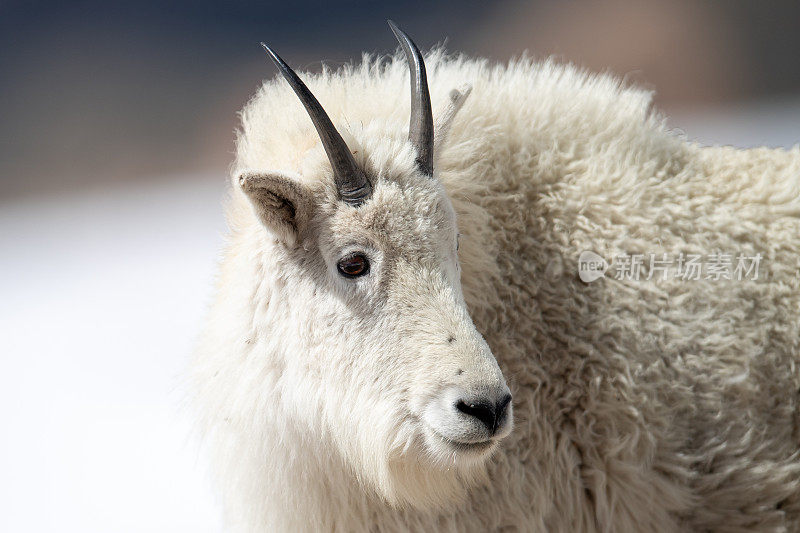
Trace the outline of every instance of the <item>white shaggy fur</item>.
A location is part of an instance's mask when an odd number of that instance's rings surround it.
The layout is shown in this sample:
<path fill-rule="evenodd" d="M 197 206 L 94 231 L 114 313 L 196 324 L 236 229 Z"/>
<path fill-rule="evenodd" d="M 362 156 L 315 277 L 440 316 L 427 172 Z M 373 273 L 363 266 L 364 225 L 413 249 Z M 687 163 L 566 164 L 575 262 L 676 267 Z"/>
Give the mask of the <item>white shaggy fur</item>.
<path fill-rule="evenodd" d="M 194 367 L 197 400 L 221 484 L 230 528 L 245 531 L 800 531 L 800 277 L 800 150 L 702 148 L 672 134 L 650 109 L 650 95 L 607 76 L 591 76 L 567 66 L 521 59 L 501 67 L 435 52 L 426 59 L 437 127 L 435 181 L 416 174 L 407 134 L 409 106 L 407 65 L 401 58 L 365 59 L 361 64 L 316 76 L 302 74 L 376 187 L 374 197 L 357 209 L 336 202 L 330 167 L 308 116 L 284 80 L 268 81 L 244 110 L 228 213 L 230 228 L 217 294 Z M 432 435 L 427 412 L 461 373 L 465 383 L 501 386 L 504 375 L 513 394 L 514 429 L 486 455 L 449 452 Z M 586 285 L 577 278 L 577 258 L 584 249 L 611 258 L 619 254 L 733 252 L 764 256 L 758 281 L 618 280 L 608 277 Z M 368 252 L 375 271 L 353 283 L 340 279 L 332 265 L 348 245 Z"/>

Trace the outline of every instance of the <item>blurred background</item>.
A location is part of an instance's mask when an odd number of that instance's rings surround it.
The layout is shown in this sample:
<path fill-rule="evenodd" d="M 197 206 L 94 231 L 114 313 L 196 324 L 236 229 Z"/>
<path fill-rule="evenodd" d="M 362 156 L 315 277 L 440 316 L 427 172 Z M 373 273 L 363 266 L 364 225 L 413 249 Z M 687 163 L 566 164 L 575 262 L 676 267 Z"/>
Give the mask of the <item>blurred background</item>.
<path fill-rule="evenodd" d="M 275 74 L 258 43 L 266 40 L 294 66 L 314 70 L 358 59 L 362 51 L 386 54 L 396 47 L 384 19 L 394 18 L 424 49 L 445 42 L 447 49 L 504 61 L 526 50 L 538 58 L 552 55 L 595 71 L 608 70 L 655 92 L 656 106 L 669 116 L 669 126 L 704 144 L 791 146 L 800 142 L 800 3 L 793 1 L 596 0 L 592 1 L 313 1 L 307 2 L 170 0 L 133 2 L 26 0 L 0 0 L 0 351 L 4 371 L 0 376 L 0 467 L 1 531 L 220 531 L 219 509 L 182 404 L 182 376 L 213 287 L 214 271 L 224 225 L 220 203 L 232 154 L 237 112 L 263 79 Z"/>

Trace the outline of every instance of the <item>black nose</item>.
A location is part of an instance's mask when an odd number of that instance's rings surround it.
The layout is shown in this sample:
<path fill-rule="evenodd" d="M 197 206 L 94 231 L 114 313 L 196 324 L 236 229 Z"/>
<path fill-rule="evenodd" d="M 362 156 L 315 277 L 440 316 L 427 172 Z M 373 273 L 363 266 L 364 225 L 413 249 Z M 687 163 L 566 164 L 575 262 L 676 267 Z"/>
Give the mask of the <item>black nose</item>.
<path fill-rule="evenodd" d="M 507 411 L 512 398 L 510 394 L 505 394 L 500 400 L 495 403 L 485 398 L 470 400 L 459 400 L 456 404 L 456 408 L 467 415 L 474 417 L 481 421 L 493 435 L 505 420 Z"/>

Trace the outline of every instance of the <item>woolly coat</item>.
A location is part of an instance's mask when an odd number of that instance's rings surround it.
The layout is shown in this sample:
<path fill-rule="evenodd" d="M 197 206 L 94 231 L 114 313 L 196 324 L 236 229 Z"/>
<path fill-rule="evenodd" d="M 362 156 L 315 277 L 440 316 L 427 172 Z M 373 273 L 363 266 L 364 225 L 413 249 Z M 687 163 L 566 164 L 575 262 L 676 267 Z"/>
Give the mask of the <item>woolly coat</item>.
<path fill-rule="evenodd" d="M 241 331 L 231 320 L 259 321 L 259 296 L 243 285 L 261 227 L 235 182 L 228 208 L 231 229 L 216 302 L 198 351 L 195 375 L 203 426 L 213 447 L 231 528 L 247 530 L 300 529 L 332 531 L 800 531 L 800 262 L 800 150 L 701 147 L 670 130 L 651 106 L 651 95 L 607 75 L 590 75 L 569 66 L 523 58 L 501 66 L 434 52 L 426 59 L 435 114 L 447 104 L 451 90 L 468 82 L 473 90 L 436 153 L 436 175 L 447 191 L 458 217 L 464 297 L 475 325 L 491 348 L 513 393 L 515 428 L 489 462 L 486 479 L 469 490 L 466 499 L 432 511 L 393 507 L 360 483 L 356 472 L 329 473 L 331 450 L 314 450 L 314 442 L 297 442 L 292 461 L 260 456 L 259 439 L 292 442 L 292 432 L 277 436 L 260 429 L 258 416 L 271 397 L 257 383 L 266 352 L 240 369 Z M 363 165 L 379 166 L 396 155 L 408 132 L 407 69 L 404 60 L 364 58 L 362 63 L 317 76 L 301 73 Z M 304 154 L 321 152 L 316 134 L 296 98 L 281 80 L 268 80 L 244 110 L 235 168 L 284 168 L 309 177 Z M 649 256 L 726 253 L 761 257 L 757 279 L 679 279 L 650 271 Z M 578 257 L 588 249 L 612 263 L 605 276 L 588 284 L 578 278 Z M 615 258 L 639 254 L 644 257 L 639 277 L 614 275 Z M 270 489 L 296 494 L 296 509 L 270 506 Z M 223 387 L 214 378 L 221 371 L 231 385 Z M 234 410 L 246 422 L 230 423 Z M 258 334 L 270 336 L 269 323 Z"/>

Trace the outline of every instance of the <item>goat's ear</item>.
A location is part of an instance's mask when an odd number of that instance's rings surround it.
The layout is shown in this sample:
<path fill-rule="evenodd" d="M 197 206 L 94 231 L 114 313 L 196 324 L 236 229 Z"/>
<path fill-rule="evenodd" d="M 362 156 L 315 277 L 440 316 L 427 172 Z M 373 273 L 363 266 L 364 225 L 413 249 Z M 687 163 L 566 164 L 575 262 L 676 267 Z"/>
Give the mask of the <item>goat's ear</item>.
<path fill-rule="evenodd" d="M 455 117 L 463 105 L 472 90 L 471 84 L 465 84 L 451 91 L 446 105 L 436 113 L 434 132 L 434 141 L 435 149 L 439 148 L 445 144 L 450 130 Z"/>
<path fill-rule="evenodd" d="M 294 245 L 307 227 L 312 217 L 314 204 L 312 191 L 297 180 L 279 173 L 244 172 L 239 175 L 237 180 L 242 190 L 249 199 L 256 214 L 262 223 L 282 241 L 289 245 Z"/>

